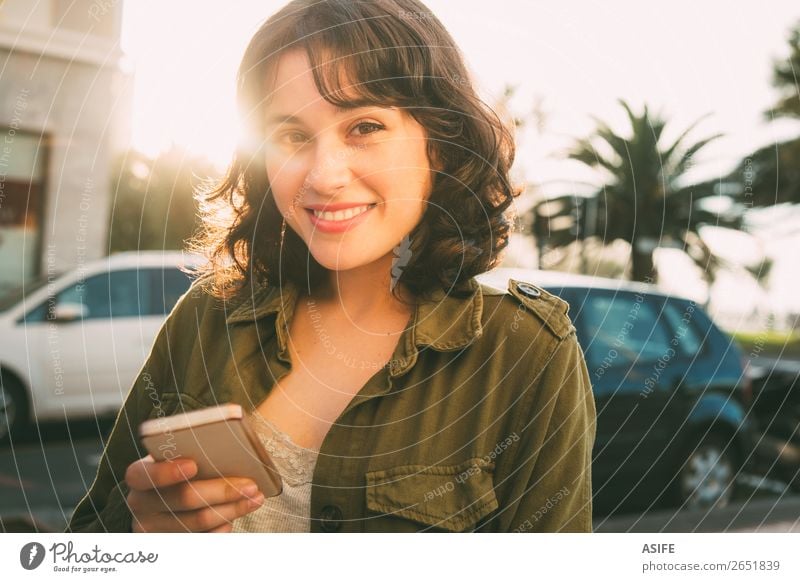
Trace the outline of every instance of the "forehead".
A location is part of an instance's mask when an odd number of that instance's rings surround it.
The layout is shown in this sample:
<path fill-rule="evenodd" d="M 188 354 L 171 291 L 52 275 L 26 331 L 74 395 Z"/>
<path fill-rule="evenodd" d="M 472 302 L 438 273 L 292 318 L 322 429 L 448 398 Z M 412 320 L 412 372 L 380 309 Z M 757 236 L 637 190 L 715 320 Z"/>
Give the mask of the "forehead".
<path fill-rule="evenodd" d="M 281 55 L 271 74 L 265 80 L 267 90 L 265 104 L 268 109 L 278 108 L 296 110 L 302 109 L 310 105 L 333 106 L 325 101 L 316 86 L 313 72 L 307 54 L 302 50 L 292 50 Z M 336 96 L 340 99 L 351 101 L 355 105 L 365 105 L 364 99 L 356 93 L 353 82 L 349 80 L 344 66 L 337 66 L 334 70 L 338 77 L 338 84 L 341 89 L 341 94 Z"/>

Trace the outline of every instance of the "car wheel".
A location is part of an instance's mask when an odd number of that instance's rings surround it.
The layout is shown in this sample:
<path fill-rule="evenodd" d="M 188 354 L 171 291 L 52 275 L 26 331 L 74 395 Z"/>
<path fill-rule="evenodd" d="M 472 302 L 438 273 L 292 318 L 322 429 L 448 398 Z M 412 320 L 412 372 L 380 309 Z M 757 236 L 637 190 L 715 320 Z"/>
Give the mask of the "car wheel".
<path fill-rule="evenodd" d="M 11 438 L 19 436 L 24 427 L 27 416 L 27 401 L 23 387 L 15 380 L 7 376 L 0 375 L 0 444 L 5 444 L 9 442 Z"/>
<path fill-rule="evenodd" d="M 720 508 L 729 504 L 734 495 L 736 471 L 737 465 L 732 441 L 717 434 L 709 433 L 698 445 L 688 457 L 679 474 L 677 484 L 681 505 L 687 509 L 708 509 L 712 507 Z"/>

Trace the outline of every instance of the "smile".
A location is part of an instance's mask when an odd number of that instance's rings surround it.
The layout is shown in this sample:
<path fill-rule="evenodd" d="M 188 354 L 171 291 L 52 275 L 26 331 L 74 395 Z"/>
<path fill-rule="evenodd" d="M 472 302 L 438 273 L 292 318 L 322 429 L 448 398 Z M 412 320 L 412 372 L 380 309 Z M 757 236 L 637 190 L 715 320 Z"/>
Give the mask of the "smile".
<path fill-rule="evenodd" d="M 378 204 L 368 204 L 363 206 L 354 207 L 333 212 L 329 211 L 323 211 L 312 209 L 306 209 L 308 213 L 310 220 L 316 230 L 329 234 L 341 234 L 355 227 L 369 217 L 371 212 Z"/>
<path fill-rule="evenodd" d="M 358 215 L 362 214 L 371 208 L 375 206 L 375 204 L 365 205 L 335 212 L 312 210 L 314 217 L 328 221 L 337 222 L 348 220 Z"/>

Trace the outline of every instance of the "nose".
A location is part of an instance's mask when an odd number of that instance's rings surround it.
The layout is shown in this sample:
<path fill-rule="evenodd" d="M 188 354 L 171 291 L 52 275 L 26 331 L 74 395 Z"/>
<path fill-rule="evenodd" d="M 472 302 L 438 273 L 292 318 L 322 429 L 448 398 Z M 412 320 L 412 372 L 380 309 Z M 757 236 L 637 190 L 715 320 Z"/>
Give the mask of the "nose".
<path fill-rule="evenodd" d="M 319 194 L 323 196 L 334 194 L 349 183 L 352 178 L 350 167 L 352 155 L 349 149 L 340 143 L 326 142 L 319 140 L 315 152 L 314 163 L 309 172 L 305 181 L 307 185 Z"/>

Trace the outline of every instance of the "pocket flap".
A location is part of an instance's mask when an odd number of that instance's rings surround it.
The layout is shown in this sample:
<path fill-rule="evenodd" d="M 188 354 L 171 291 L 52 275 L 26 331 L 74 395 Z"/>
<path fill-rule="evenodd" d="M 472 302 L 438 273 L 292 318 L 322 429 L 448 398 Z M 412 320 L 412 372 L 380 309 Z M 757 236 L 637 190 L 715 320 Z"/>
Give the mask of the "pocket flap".
<path fill-rule="evenodd" d="M 493 485 L 494 463 L 478 456 L 454 465 L 404 465 L 366 473 L 366 505 L 372 511 L 408 518 L 432 526 L 456 532 L 465 530 L 473 526 L 481 519 L 499 507 Z"/>

